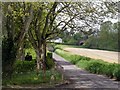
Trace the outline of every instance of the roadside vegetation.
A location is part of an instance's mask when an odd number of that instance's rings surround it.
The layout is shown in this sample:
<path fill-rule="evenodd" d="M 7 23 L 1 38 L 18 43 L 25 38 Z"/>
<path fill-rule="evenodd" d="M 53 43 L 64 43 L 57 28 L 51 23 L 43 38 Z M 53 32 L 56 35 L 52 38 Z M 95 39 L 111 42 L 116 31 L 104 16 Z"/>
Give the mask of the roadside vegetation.
<path fill-rule="evenodd" d="M 62 37 L 66 39 L 67 38 L 66 42 L 71 43 L 76 43 L 81 46 L 81 37 L 79 37 L 82 33 L 85 37 L 85 41 L 87 39 L 89 35 L 91 36 L 96 30 L 96 26 L 100 25 L 104 22 L 105 18 L 107 18 L 116 19 L 118 11 L 117 2 L 97 2 L 99 3 L 93 2 L 74 2 L 76 3 L 68 2 L 7 2 L 5 3 L 1 3 L 1 9 L 2 11 L 0 15 L 2 16 L 2 27 L 1 29 L 3 32 L 0 38 L 2 41 L 1 45 L 2 47 L 2 79 L 3 85 L 7 85 L 9 84 L 13 85 L 26 84 L 30 84 L 46 82 L 49 83 L 50 75 L 51 71 L 54 67 L 54 63 L 52 59 L 52 54 L 49 52 L 47 52 L 48 47 L 47 46 L 48 42 L 50 42 L 54 40 Z M 117 32 L 115 29 L 115 34 L 111 34 L 113 35 L 108 39 L 114 38 L 112 37 L 117 36 Z M 68 36 L 74 36 L 74 39 L 73 39 Z M 54 76 L 59 78 L 59 74 Z M 43 79 L 41 75 L 45 75 Z M 108 45 L 111 43 L 108 43 L 104 45 Z M 114 40 L 110 41 L 114 43 Z M 83 24 L 78 24 L 79 22 Z M 59 80 L 58 78 L 58 82 L 60 83 Z M 107 36 L 109 35 L 103 34 Z M 24 57 L 27 56 L 26 58 Z"/>
<path fill-rule="evenodd" d="M 56 85 L 56 84 L 60 84 L 62 82 L 61 78 L 61 74 L 59 72 L 50 70 L 47 70 L 46 73 L 46 77 L 44 80 L 44 76 L 42 71 L 39 72 L 39 75 L 36 74 L 36 71 L 22 72 L 17 73 L 19 72 L 12 73 L 14 74 L 12 75 L 11 79 L 7 79 L 3 80 L 3 85 L 5 86 L 20 85 L 27 86 L 27 85 L 35 87 L 33 86 L 35 85 L 39 85 L 39 87 L 46 86 L 46 87 L 50 87 L 51 86 L 52 87 Z M 52 80 L 51 77 L 53 74 L 55 78 L 55 80 Z"/>
<path fill-rule="evenodd" d="M 25 49 L 25 55 L 29 52 L 31 53 L 32 57 L 33 57 L 31 61 L 21 60 L 16 60 L 13 66 L 14 70 L 13 73 L 10 78 L 3 79 L 2 83 L 4 86 L 13 85 L 24 85 L 22 86 L 29 85 L 33 86 L 35 85 L 39 85 L 39 87 L 45 86 L 47 87 L 51 87 L 56 85 L 57 84 L 61 84 L 63 82 L 61 73 L 59 73 L 55 68 L 54 70 L 54 65 L 55 65 L 53 60 L 52 58 L 52 54 L 51 52 L 47 52 L 47 58 L 46 56 L 47 60 L 46 67 L 46 71 L 45 75 L 43 71 L 41 67 L 41 71 L 40 69 L 38 74 L 36 71 L 36 52 L 35 54 L 34 49 L 30 48 L 27 49 Z"/>
<path fill-rule="evenodd" d="M 114 64 L 106 62 L 105 62 L 101 60 L 92 59 L 87 57 L 82 56 L 73 54 L 69 52 L 62 50 L 62 48 L 60 49 L 56 49 L 55 52 L 64 58 L 69 61 L 73 64 L 74 64 L 79 67 L 88 71 L 95 74 L 100 74 L 108 76 L 109 78 L 113 78 L 119 81 L 120 81 L 120 64 L 115 64 L 114 62 Z"/>

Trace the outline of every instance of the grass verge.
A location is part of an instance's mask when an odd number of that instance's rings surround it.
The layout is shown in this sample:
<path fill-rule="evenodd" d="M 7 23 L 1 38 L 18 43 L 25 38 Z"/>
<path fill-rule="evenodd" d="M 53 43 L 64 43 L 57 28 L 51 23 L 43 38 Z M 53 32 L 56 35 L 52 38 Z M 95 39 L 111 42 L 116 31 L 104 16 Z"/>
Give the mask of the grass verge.
<path fill-rule="evenodd" d="M 69 61 L 73 64 L 77 65 L 79 67 L 88 71 L 92 73 L 98 74 L 102 74 L 107 76 L 111 78 L 115 78 L 116 80 L 120 81 L 120 64 L 114 64 L 116 63 L 112 64 L 107 62 L 105 62 L 101 60 L 92 59 L 90 58 L 78 55 L 72 54 L 69 52 L 67 52 L 61 49 L 56 49 L 56 51 L 55 52 L 64 58 Z"/>
<path fill-rule="evenodd" d="M 6 79 L 2 81 L 2 83 L 4 86 L 11 85 L 40 85 L 40 86 L 44 84 L 44 85 L 48 86 L 56 84 L 62 82 L 62 79 L 60 78 L 62 78 L 60 73 L 56 71 L 47 70 L 46 72 L 46 76 L 44 80 L 44 76 L 42 70 L 39 74 L 38 76 L 35 71 L 28 72 L 14 73 L 11 78 L 12 79 Z M 55 78 L 53 81 L 51 78 L 51 77 L 53 74 Z"/>
<path fill-rule="evenodd" d="M 11 78 L 3 78 L 2 83 L 3 86 L 6 86 L 11 85 L 9 86 L 15 85 L 19 85 L 34 86 L 39 85 L 40 87 L 44 85 L 44 87 L 55 86 L 57 84 L 59 84 L 64 83 L 62 79 L 62 77 L 61 73 L 59 73 L 55 68 L 54 70 L 54 65 L 55 65 L 53 60 L 52 58 L 52 54 L 51 52 L 47 52 L 46 63 L 46 75 L 44 78 L 43 70 L 40 69 L 39 74 L 40 75 L 37 75 L 36 70 L 36 55 L 35 51 L 31 48 L 30 49 L 26 49 L 25 52 L 26 55 L 29 51 L 30 52 L 33 58 L 31 61 L 20 60 L 16 60 L 13 67 L 14 67 L 14 70 Z"/>

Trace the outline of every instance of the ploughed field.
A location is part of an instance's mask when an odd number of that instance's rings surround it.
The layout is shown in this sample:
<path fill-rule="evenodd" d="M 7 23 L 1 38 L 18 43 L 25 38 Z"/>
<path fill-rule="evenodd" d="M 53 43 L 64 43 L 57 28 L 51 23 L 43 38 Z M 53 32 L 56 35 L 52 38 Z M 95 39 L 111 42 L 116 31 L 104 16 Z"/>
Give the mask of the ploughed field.
<path fill-rule="evenodd" d="M 119 59 L 119 54 L 118 56 L 119 52 L 109 51 L 101 50 L 91 49 L 79 48 L 65 47 L 64 50 L 72 53 L 75 54 L 88 57 L 95 59 L 99 59 L 112 63 L 120 63 L 118 57 Z"/>

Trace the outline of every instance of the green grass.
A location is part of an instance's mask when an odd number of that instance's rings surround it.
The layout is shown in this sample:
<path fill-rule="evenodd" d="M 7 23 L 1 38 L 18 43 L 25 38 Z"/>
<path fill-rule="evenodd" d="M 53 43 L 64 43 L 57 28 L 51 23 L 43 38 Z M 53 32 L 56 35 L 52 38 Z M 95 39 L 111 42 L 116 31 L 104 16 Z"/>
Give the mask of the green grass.
<path fill-rule="evenodd" d="M 44 80 L 43 71 L 40 71 L 38 76 L 37 77 L 36 68 L 36 54 L 34 50 L 35 49 L 30 48 L 32 49 L 26 49 L 25 52 L 26 55 L 29 51 L 30 52 L 33 58 L 33 60 L 31 61 L 26 61 L 16 60 L 16 62 L 14 64 L 14 69 L 11 79 L 9 78 L 3 78 L 2 83 L 4 86 L 9 85 L 42 85 L 44 84 L 45 86 L 54 85 L 56 83 L 60 83 L 62 82 L 62 78 L 61 73 L 57 72 L 56 70 L 52 70 L 54 67 L 54 63 L 52 58 L 52 54 L 51 52 L 47 52 L 47 66 L 49 66 L 45 69 L 47 69 L 46 72 L 46 77 Z M 51 82 L 51 75 L 54 75 L 55 76 L 55 80 L 52 80 Z"/>
<path fill-rule="evenodd" d="M 85 48 L 83 46 L 71 45 L 66 45 L 60 44 L 56 44 L 55 47 L 57 49 L 61 49 L 70 47 L 73 48 Z"/>
<path fill-rule="evenodd" d="M 54 75 L 56 78 L 57 79 L 51 82 L 54 83 L 60 83 L 62 81 L 61 78 L 61 74 L 59 72 L 55 71 L 47 70 L 46 73 L 46 77 L 47 78 L 43 79 L 44 78 L 43 73 L 41 70 L 38 76 L 37 75 L 35 71 L 20 73 L 15 73 L 13 74 L 11 79 L 4 79 L 2 82 L 3 85 L 33 85 L 40 84 L 38 85 L 45 83 L 43 84 L 49 85 L 51 81 L 51 75 Z"/>
<path fill-rule="evenodd" d="M 58 44 L 53 47 L 56 49 L 61 49 L 69 47 L 69 45 L 66 45 Z"/>
<path fill-rule="evenodd" d="M 83 69 L 87 68 L 88 62 L 89 61 L 84 60 L 80 60 L 82 61 L 79 61 L 76 65 L 81 68 Z"/>
<path fill-rule="evenodd" d="M 115 64 L 110 63 L 97 59 L 93 59 L 86 57 L 78 55 L 73 54 L 69 52 L 63 51 L 65 50 L 57 49 L 55 52 L 64 58 L 69 61 L 73 64 L 74 64 L 79 67 L 88 71 L 92 73 L 98 74 L 102 74 L 107 76 L 111 78 L 115 78 L 116 80 L 120 81 L 120 64 L 117 64 L 113 63 Z"/>
<path fill-rule="evenodd" d="M 80 46 L 74 45 L 68 45 L 60 44 L 56 44 L 54 48 L 56 49 L 60 49 L 63 50 L 65 48 L 80 48 L 93 49 L 101 50 L 114 51 L 118 51 L 116 50 L 109 49 L 97 48 L 90 48 L 84 45 Z"/>

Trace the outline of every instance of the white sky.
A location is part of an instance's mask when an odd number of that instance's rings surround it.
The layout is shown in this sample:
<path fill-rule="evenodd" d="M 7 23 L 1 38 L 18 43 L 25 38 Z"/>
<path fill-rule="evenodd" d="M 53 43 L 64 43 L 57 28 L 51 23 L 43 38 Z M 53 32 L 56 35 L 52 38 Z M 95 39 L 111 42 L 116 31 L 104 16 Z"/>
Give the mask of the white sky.
<path fill-rule="evenodd" d="M 105 22 L 106 21 L 112 21 L 110 22 L 114 23 L 118 22 L 118 19 L 111 19 L 107 18 L 103 21 Z"/>

